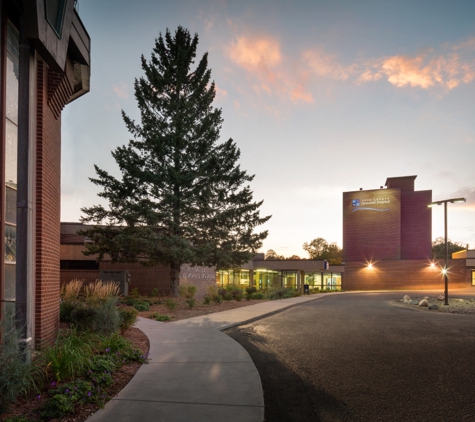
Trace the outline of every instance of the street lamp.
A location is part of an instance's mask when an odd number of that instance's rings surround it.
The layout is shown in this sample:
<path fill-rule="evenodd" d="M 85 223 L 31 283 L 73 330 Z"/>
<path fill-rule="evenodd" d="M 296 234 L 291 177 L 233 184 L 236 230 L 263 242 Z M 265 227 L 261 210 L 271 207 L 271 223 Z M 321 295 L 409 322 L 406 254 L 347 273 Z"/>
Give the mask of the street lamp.
<path fill-rule="evenodd" d="M 448 261 L 448 248 L 447 225 L 447 203 L 457 203 L 466 202 L 466 198 L 454 198 L 450 199 L 432 202 L 428 204 L 428 207 L 433 207 L 437 205 L 441 205 L 444 204 L 444 223 L 445 245 L 445 261 L 444 268 L 442 272 L 444 274 L 445 290 L 445 301 L 444 305 L 449 305 L 448 300 L 448 271 L 447 267 Z"/>

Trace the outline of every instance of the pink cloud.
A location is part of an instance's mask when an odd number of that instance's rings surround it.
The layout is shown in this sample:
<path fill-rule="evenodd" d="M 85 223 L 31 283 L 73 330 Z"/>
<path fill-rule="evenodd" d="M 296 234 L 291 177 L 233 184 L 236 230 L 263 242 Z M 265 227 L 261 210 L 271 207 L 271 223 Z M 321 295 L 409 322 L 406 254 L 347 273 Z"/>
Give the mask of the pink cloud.
<path fill-rule="evenodd" d="M 436 50 L 431 50 L 415 56 L 403 55 L 397 55 L 383 58 L 370 65 L 359 75 L 357 82 L 367 82 L 377 80 L 383 77 L 387 78 L 388 82 L 397 87 L 416 87 L 427 89 L 438 86 L 450 90 L 464 83 L 469 83 L 475 79 L 475 36 L 461 43 L 451 46 L 446 44 Z"/>
<path fill-rule="evenodd" d="M 227 47 L 226 52 L 230 60 L 247 72 L 248 81 L 253 92 L 258 95 L 275 96 L 279 96 L 290 100 L 294 103 L 307 102 L 313 102 L 312 94 L 305 87 L 307 76 L 299 70 L 292 72 L 288 70 L 287 66 L 288 60 L 284 60 L 280 44 L 276 39 L 268 36 L 240 36 Z"/>
<path fill-rule="evenodd" d="M 358 66 L 357 64 L 352 64 L 348 66 L 345 66 L 338 61 L 335 55 L 329 54 L 321 50 L 306 50 L 302 55 L 303 60 L 312 73 L 318 76 L 330 77 L 329 78 L 343 81 L 348 79 Z"/>

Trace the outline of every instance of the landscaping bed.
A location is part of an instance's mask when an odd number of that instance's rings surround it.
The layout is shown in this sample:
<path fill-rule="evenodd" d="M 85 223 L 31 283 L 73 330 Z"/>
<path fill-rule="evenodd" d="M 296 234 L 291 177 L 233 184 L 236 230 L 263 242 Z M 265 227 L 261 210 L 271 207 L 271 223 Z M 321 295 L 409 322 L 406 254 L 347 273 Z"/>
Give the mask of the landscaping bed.
<path fill-rule="evenodd" d="M 449 305 L 445 305 L 445 299 L 443 295 L 416 297 L 411 297 L 405 294 L 404 298 L 394 302 L 399 306 L 412 307 L 433 312 L 437 312 L 459 314 L 475 314 L 475 297 L 471 298 L 465 298 L 449 297 L 448 301 Z"/>

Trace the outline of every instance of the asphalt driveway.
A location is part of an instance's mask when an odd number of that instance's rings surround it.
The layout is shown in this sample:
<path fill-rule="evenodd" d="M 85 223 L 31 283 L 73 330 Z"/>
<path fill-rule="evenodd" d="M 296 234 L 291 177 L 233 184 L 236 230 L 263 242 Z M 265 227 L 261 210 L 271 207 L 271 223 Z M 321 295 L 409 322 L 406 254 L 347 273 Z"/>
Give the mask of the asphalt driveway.
<path fill-rule="evenodd" d="M 297 421 L 475 421 L 475 316 L 446 314 L 394 306 L 390 302 L 403 297 L 404 292 L 389 293 L 366 293 L 333 295 L 295 307 L 256 322 L 225 331 L 248 350 L 260 374 L 264 391 L 266 422 Z M 474 291 L 456 296 L 475 297 Z"/>

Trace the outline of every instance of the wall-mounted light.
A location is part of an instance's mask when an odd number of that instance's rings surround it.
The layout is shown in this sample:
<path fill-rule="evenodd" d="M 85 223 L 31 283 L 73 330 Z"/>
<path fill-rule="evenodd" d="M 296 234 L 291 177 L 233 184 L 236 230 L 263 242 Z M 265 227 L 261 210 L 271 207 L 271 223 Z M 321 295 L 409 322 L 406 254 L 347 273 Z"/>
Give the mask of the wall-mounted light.
<path fill-rule="evenodd" d="M 372 263 L 368 263 L 368 269 L 372 269 L 373 268 L 373 264 Z"/>
<path fill-rule="evenodd" d="M 431 262 L 430 265 L 431 268 L 434 268 L 435 267 L 435 263 L 433 262 Z"/>

